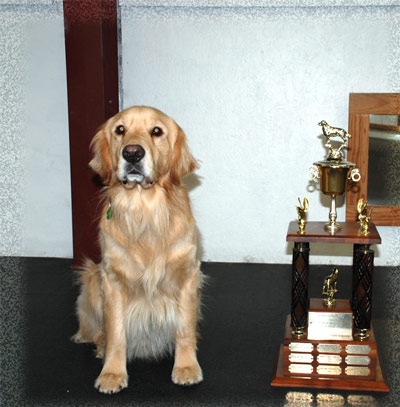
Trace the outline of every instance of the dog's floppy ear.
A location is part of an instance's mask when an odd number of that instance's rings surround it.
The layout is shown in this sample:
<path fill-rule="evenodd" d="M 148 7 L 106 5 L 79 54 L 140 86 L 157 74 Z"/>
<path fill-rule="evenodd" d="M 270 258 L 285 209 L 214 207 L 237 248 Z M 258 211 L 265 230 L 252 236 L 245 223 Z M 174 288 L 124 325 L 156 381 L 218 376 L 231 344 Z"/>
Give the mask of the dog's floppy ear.
<path fill-rule="evenodd" d="M 190 173 L 200 167 L 190 152 L 187 144 L 186 137 L 182 129 L 178 125 L 178 134 L 177 138 L 175 142 L 170 173 L 171 180 L 174 185 L 179 185 L 181 181 L 181 178 Z"/>
<path fill-rule="evenodd" d="M 94 155 L 93 159 L 88 163 L 92 170 L 99 174 L 104 184 L 108 184 L 111 179 L 111 161 L 109 149 L 109 143 L 106 136 L 106 124 L 103 124 L 98 130 L 96 134 L 93 138 L 91 142 L 90 147 L 93 151 Z"/>

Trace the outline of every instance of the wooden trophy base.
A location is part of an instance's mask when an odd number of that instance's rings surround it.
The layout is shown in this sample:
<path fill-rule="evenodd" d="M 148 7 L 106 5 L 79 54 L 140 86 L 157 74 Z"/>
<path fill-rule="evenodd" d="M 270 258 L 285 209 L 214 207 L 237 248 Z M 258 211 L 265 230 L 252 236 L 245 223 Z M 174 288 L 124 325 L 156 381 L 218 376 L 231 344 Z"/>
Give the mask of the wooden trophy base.
<path fill-rule="evenodd" d="M 277 352 L 271 386 L 278 387 L 295 387 L 316 388 L 386 392 L 390 390 L 384 379 L 372 327 L 369 332 L 370 336 L 365 340 L 337 340 L 333 339 L 323 340 L 293 337 L 290 325 L 290 315 L 286 322 L 284 343 L 279 348 Z"/>

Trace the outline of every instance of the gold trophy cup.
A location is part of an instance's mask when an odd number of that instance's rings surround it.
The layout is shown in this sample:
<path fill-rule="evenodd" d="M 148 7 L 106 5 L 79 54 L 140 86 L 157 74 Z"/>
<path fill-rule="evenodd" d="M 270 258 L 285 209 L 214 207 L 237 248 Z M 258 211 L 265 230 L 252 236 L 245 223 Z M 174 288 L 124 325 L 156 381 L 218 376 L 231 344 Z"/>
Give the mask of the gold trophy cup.
<path fill-rule="evenodd" d="M 349 162 L 343 158 L 342 150 L 348 147 L 348 139 L 352 137 L 343 129 L 329 126 L 327 122 L 323 120 L 319 124 L 322 128 L 324 136 L 328 139 L 325 145 L 329 150 L 327 159 L 313 163 L 309 173 L 311 180 L 319 179 L 321 189 L 322 193 L 331 197 L 329 217 L 329 223 L 325 224 L 325 229 L 333 234 L 342 227 L 336 221 L 337 216 L 336 205 L 336 197 L 342 195 L 346 189 L 346 183 L 348 179 L 354 182 L 358 182 L 361 178 L 359 171 L 354 163 Z M 333 148 L 331 141 L 335 138 L 339 138 L 342 143 L 338 148 Z"/>

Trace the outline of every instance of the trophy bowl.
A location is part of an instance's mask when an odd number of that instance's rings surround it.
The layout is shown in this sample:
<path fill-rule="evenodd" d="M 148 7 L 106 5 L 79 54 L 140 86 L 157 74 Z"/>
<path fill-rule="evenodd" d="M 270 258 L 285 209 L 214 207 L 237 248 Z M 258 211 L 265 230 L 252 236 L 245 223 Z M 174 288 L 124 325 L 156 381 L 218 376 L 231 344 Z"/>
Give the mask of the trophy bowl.
<path fill-rule="evenodd" d="M 320 175 L 320 188 L 322 193 L 326 195 L 333 196 L 331 195 L 337 196 L 341 195 L 345 192 L 346 188 L 346 181 L 347 181 L 350 168 L 355 167 L 355 164 L 347 162 L 345 163 L 338 163 L 337 165 L 333 164 L 328 161 L 321 161 L 313 164 L 318 167 Z"/>

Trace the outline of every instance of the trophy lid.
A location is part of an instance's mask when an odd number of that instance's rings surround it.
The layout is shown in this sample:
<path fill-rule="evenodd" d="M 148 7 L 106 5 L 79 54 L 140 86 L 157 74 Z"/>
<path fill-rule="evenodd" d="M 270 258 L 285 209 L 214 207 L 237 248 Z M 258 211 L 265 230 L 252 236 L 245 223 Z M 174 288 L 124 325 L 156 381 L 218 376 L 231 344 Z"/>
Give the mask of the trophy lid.
<path fill-rule="evenodd" d="M 344 159 L 337 160 L 331 159 L 326 159 L 328 160 L 323 160 L 316 162 L 313 163 L 313 165 L 324 167 L 337 168 L 352 168 L 356 166 L 356 164 L 348 161 Z"/>

